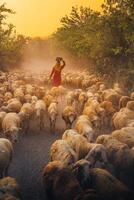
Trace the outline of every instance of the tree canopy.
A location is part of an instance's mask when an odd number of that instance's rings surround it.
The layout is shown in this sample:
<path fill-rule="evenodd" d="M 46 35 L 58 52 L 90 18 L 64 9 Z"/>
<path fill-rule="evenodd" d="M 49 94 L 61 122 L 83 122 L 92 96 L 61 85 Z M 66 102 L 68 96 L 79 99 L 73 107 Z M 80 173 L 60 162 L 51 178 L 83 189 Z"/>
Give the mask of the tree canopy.
<path fill-rule="evenodd" d="M 93 61 L 95 70 L 100 73 L 104 74 L 109 74 L 112 76 L 119 73 L 128 73 L 129 70 L 133 74 L 134 66 L 134 6 L 134 0 L 106 0 L 102 6 L 102 12 L 98 12 L 94 11 L 89 8 L 85 7 L 73 7 L 70 15 L 63 17 L 61 21 L 62 26 L 57 31 L 54 35 L 54 37 L 62 47 L 64 47 L 70 51 L 75 55 L 79 57 L 85 57 Z"/>

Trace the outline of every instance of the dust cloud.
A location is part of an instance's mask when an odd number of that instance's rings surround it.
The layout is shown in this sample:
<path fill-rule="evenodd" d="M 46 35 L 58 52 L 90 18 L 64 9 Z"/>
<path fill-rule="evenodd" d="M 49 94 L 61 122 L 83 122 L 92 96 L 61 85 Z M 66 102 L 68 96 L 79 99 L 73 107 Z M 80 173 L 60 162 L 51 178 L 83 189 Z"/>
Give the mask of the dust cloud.
<path fill-rule="evenodd" d="M 63 57 L 66 63 L 66 67 L 65 67 L 64 71 L 82 71 L 87 68 L 87 67 L 89 64 L 89 62 L 84 59 L 79 58 L 79 59 L 74 56 L 70 53 L 69 52 L 59 48 L 56 48 L 54 44 L 48 40 L 36 39 L 32 40 L 26 45 L 26 46 L 24 50 L 23 60 L 20 68 L 26 71 L 31 71 L 29 72 L 40 74 L 46 72 L 51 72 L 52 67 L 54 66 L 56 62 L 55 59 L 57 57 Z"/>

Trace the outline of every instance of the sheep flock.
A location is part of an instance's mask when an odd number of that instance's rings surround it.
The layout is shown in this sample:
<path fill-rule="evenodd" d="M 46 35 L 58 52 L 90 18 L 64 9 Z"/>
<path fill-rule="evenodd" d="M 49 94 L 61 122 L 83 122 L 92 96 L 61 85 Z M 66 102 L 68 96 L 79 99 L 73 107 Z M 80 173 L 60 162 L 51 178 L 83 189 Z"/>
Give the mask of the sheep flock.
<path fill-rule="evenodd" d="M 31 124 L 36 124 L 35 134 L 46 134 L 47 129 L 51 135 L 58 134 L 59 127 L 56 120 L 59 118 L 63 128 L 62 133 L 50 146 L 49 151 L 49 162 L 45 165 L 40 174 L 43 191 L 46 195 L 48 200 L 134 200 L 134 94 L 133 89 L 130 93 L 117 82 L 110 86 L 103 79 L 99 78 L 85 70 L 84 72 L 74 71 L 64 72 L 62 75 L 62 85 L 58 87 L 52 87 L 50 79 L 50 73 L 48 72 L 37 74 L 22 70 L 22 71 L 0 72 L 0 200 L 24 200 L 21 185 L 18 184 L 16 179 L 8 175 L 9 168 L 15 155 L 15 151 L 14 146 L 21 143 L 22 136 L 25 137 L 29 134 Z"/>

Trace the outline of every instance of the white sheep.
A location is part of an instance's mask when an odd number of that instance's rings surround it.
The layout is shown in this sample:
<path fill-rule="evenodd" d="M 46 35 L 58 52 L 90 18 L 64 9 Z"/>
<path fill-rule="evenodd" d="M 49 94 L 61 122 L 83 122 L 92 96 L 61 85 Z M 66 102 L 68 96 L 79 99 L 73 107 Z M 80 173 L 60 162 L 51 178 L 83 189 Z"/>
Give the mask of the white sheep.
<path fill-rule="evenodd" d="M 58 114 L 58 105 L 57 107 L 58 102 L 53 102 L 49 105 L 48 109 L 48 113 L 50 121 L 50 127 L 51 131 L 55 131 L 56 121 Z"/>
<path fill-rule="evenodd" d="M 78 120 L 76 121 L 75 128 L 78 132 L 80 134 L 86 138 L 89 142 L 93 142 L 94 138 L 94 131 L 92 127 L 92 125 L 88 117 L 89 116 L 84 115 L 80 115 L 82 116 L 79 116 Z"/>
<path fill-rule="evenodd" d="M 61 161 L 65 167 L 66 166 L 71 165 L 71 164 L 76 162 L 77 159 L 76 154 L 74 151 L 65 140 L 56 140 L 52 145 L 50 151 L 50 155 L 51 161 Z"/>
<path fill-rule="evenodd" d="M 13 142 L 17 142 L 19 137 L 19 133 L 21 129 L 20 127 L 21 125 L 21 121 L 19 116 L 17 115 L 19 114 L 13 113 L 7 113 L 3 120 L 2 124 L 2 128 L 5 136 Z"/>

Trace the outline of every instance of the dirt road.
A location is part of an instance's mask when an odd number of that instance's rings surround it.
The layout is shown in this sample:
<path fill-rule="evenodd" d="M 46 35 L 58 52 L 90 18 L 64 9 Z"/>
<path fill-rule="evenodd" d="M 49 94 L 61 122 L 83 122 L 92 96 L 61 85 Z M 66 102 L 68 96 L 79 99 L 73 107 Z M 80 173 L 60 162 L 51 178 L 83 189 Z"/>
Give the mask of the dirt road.
<path fill-rule="evenodd" d="M 49 150 L 51 145 L 56 139 L 61 138 L 61 136 L 65 128 L 65 126 L 64 122 L 61 118 L 61 113 L 63 105 L 64 104 L 59 104 L 59 108 L 60 112 L 56 125 L 58 128 L 55 132 L 55 134 L 50 133 L 49 128 L 49 122 L 50 121 L 46 120 L 46 127 L 43 132 L 39 133 L 38 128 L 38 126 L 35 121 L 31 122 L 32 129 L 31 129 L 27 135 L 25 134 L 21 136 L 20 141 L 19 143 L 14 145 L 14 153 L 12 162 L 9 169 L 9 176 L 15 177 L 20 186 L 22 193 L 23 200 L 45 200 L 47 199 L 43 191 L 41 177 L 43 167 L 49 162 Z"/>

